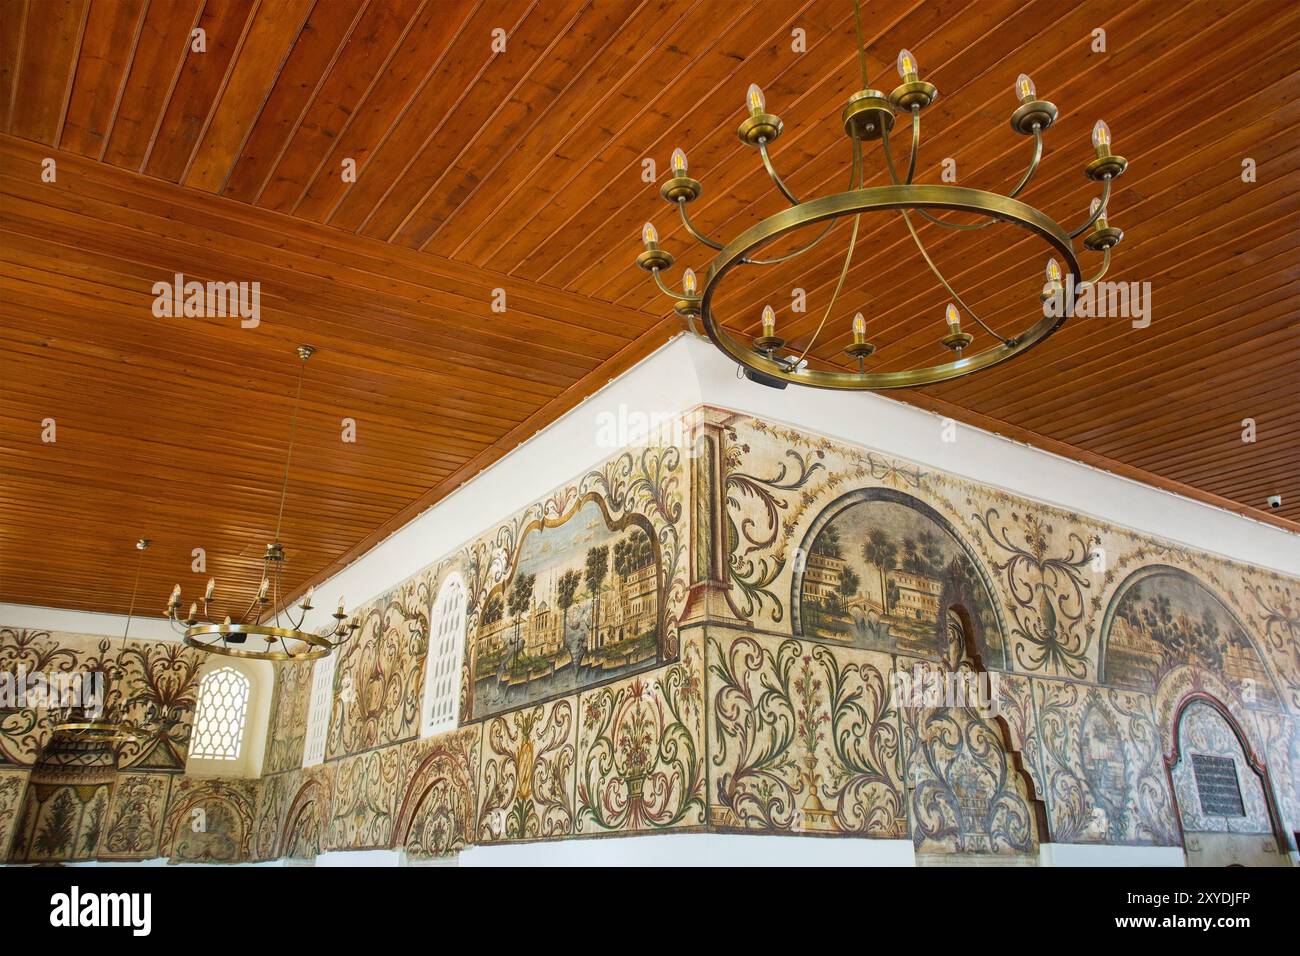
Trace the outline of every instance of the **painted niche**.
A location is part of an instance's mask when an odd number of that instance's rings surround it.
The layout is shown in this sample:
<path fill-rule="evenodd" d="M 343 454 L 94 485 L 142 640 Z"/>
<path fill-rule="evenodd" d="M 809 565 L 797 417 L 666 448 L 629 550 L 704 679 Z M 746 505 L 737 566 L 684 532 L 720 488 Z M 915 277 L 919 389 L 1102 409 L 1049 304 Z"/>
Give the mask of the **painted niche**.
<path fill-rule="evenodd" d="M 1122 584 L 1104 619 L 1101 681 L 1121 688 L 1154 691 L 1169 673 L 1182 665 L 1195 665 L 1225 679 L 1234 693 L 1247 704 L 1276 708 L 1281 703 L 1269 671 L 1239 622 L 1207 588 L 1185 571 L 1166 566 L 1153 566 L 1137 570 Z"/>
<path fill-rule="evenodd" d="M 910 496 L 890 489 L 876 488 L 855 491 L 830 504 L 813 522 L 800 553 L 793 586 L 794 628 L 797 636 L 820 642 L 938 659 L 944 657 L 948 648 L 948 610 L 956 605 L 965 608 L 971 620 L 975 644 L 985 666 L 1005 668 L 1004 646 L 994 600 L 981 568 L 945 520 L 929 506 Z"/>

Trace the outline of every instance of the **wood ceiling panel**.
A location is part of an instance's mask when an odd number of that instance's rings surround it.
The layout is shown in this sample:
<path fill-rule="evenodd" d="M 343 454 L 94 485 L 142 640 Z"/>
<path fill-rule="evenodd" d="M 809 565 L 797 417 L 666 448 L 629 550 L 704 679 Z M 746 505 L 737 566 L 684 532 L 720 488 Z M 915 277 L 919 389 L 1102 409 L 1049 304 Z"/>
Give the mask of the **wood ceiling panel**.
<path fill-rule="evenodd" d="M 127 77 L 131 59 L 144 19 L 146 0 L 92 0 L 79 55 L 67 113 L 57 146 L 83 155 L 98 158 L 102 152 Z"/>
<path fill-rule="evenodd" d="M 7 129 L 17 135 L 46 144 L 57 142 L 66 112 L 84 27 L 89 8 L 89 0 L 46 0 L 26 5 L 22 22 L 22 40 L 15 72 L 18 85 L 11 106 Z"/>
<path fill-rule="evenodd" d="M 707 262 L 641 171 L 683 145 L 705 192 L 690 212 L 705 231 L 728 238 L 784 206 L 753 152 L 734 137 L 746 85 L 759 82 L 786 125 L 772 156 L 793 190 L 806 197 L 844 190 L 851 169 L 838 111 L 858 83 L 852 6 L 845 0 L 456 0 L 11 0 L 0 5 L 0 249 L 0 338 L 8 387 L 0 404 L 0 599 L 122 611 L 131 538 L 156 525 L 150 595 L 188 573 L 190 538 L 203 537 L 219 576 L 250 584 L 271 526 L 299 341 L 316 343 L 299 435 L 302 461 L 285 514 L 295 585 L 337 569 L 665 340 L 680 324 L 633 262 L 641 223 L 651 218 L 683 266 Z M 1013 79 L 1024 70 L 1062 110 L 1025 198 L 1061 222 L 1078 223 L 1095 188 L 1080 175 L 1093 120 L 1105 116 L 1131 166 L 1110 201 L 1111 221 L 1127 231 L 1108 278 L 1153 284 L 1152 324 L 1076 319 L 1029 355 L 971 378 L 895 397 L 1079 460 L 1293 528 L 1300 517 L 1300 369 L 1295 350 L 1300 299 L 1299 7 L 1262 1 L 903 0 L 865 3 L 863 26 L 870 84 L 892 89 L 895 51 L 907 45 L 942 94 L 924 114 L 918 181 L 938 181 L 941 160 L 955 160 L 961 184 L 1006 191 L 1022 173 L 1032 144 L 1007 129 Z M 850 316 L 863 309 L 881 361 L 902 369 L 936 361 L 944 292 L 925 267 L 898 215 L 865 217 L 844 293 L 808 355 L 819 368 L 842 364 Z M 1033 315 L 1044 255 L 1036 241 L 1004 225 L 970 234 L 920 222 L 917 233 L 950 280 L 993 328 L 1017 327 Z M 815 253 L 775 270 L 738 269 L 715 303 L 737 333 L 752 334 L 763 302 L 778 306 L 781 331 L 799 349 L 811 342 L 838 279 L 849 228 L 842 223 Z M 153 319 L 151 284 L 179 272 L 196 279 L 261 281 L 263 322 L 253 331 L 223 319 Z M 889 182 L 877 144 L 864 160 L 868 186 Z M 56 445 L 37 444 L 33 424 L 50 414 L 60 421 Z M 362 440 L 342 448 L 338 422 L 356 416 Z M 911 139 L 900 121 L 892 148 L 904 166 Z M 40 161 L 57 158 L 58 181 L 40 182 Z M 1257 161 L 1258 183 L 1240 182 L 1244 156 Z M 793 287 L 807 291 L 808 312 L 789 311 Z M 1241 443 L 1244 417 L 1256 419 L 1260 441 Z M 1088 49 L 1096 27 L 1107 30 L 1107 53 Z M 505 316 L 489 308 L 498 287 L 510 302 Z M 1285 497 L 1280 513 L 1259 510 L 1270 493 Z M 32 525 L 30 501 L 44 502 L 45 526 Z M 206 30 L 206 52 L 191 49 L 194 28 Z M 507 31 L 506 51 L 492 50 L 493 29 Z M 356 183 L 341 177 L 344 159 L 356 161 Z M 806 52 L 791 48 L 793 29 L 805 31 Z"/>
<path fill-rule="evenodd" d="M 221 172 L 224 180 L 219 191 L 225 195 L 248 201 L 255 198 L 305 116 L 306 111 L 322 88 L 329 73 L 369 9 L 365 0 L 335 0 L 315 5 L 259 113 L 246 112 L 252 127 L 233 164 Z"/>
<path fill-rule="evenodd" d="M 191 48 L 191 36 L 204 9 L 203 0 L 176 0 L 149 3 L 141 31 L 137 38 L 127 79 L 100 158 L 111 165 L 134 170 L 142 169 L 170 96 Z"/>

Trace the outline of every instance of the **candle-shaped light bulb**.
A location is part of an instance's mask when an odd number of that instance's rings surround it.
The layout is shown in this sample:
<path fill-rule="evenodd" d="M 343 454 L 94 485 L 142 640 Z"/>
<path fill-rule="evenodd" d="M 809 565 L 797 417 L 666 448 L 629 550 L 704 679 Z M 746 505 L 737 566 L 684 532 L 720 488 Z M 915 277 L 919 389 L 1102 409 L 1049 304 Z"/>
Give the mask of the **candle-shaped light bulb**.
<path fill-rule="evenodd" d="M 1062 273 L 1059 264 L 1055 258 L 1049 258 L 1045 272 L 1046 278 L 1049 283 L 1059 283 L 1062 277 Z"/>
<path fill-rule="evenodd" d="M 169 606 L 174 607 L 180 607 L 181 588 L 179 584 L 176 584 L 171 593 L 169 599 Z"/>
<path fill-rule="evenodd" d="M 658 241 L 657 231 L 652 223 L 646 222 L 643 227 L 642 234 L 642 238 L 643 242 L 647 248 L 652 248 L 657 245 Z"/>
<path fill-rule="evenodd" d="M 1036 90 L 1032 81 L 1028 75 L 1021 73 L 1016 82 L 1016 93 L 1018 98 L 1021 103 L 1025 103 L 1033 100 L 1036 96 Z"/>
<path fill-rule="evenodd" d="M 310 608 L 313 595 L 314 595 L 314 586 L 310 586 L 307 590 L 300 605 L 301 608 L 305 610 Z"/>
<path fill-rule="evenodd" d="M 866 327 L 866 321 L 864 316 L 861 312 L 857 312 L 852 321 L 852 331 L 855 344 L 860 344 L 865 341 Z"/>
<path fill-rule="evenodd" d="M 950 303 L 946 306 L 945 313 L 945 319 L 950 333 L 955 335 L 961 333 L 959 312 L 954 304 Z"/>
<path fill-rule="evenodd" d="M 915 79 L 918 72 L 917 62 L 914 56 L 909 50 L 904 49 L 899 52 L 897 60 L 897 68 L 900 75 L 905 81 Z"/>
<path fill-rule="evenodd" d="M 760 87 L 756 84 L 751 84 L 748 89 L 746 97 L 747 102 L 747 106 L 751 114 L 759 114 L 765 112 L 765 97 Z"/>
<path fill-rule="evenodd" d="M 268 593 L 270 583 L 269 578 L 264 577 L 260 584 L 258 594 L 258 599 L 261 600 L 265 599 Z"/>
<path fill-rule="evenodd" d="M 692 269 L 686 268 L 683 274 L 683 288 L 684 292 L 687 297 L 693 297 L 697 294 L 698 286 L 696 275 Z"/>
<path fill-rule="evenodd" d="M 214 578 L 210 578 L 207 583 L 205 590 L 203 599 L 206 604 L 212 600 L 215 590 L 216 583 Z"/>
<path fill-rule="evenodd" d="M 1101 210 L 1101 201 L 1100 197 L 1094 197 L 1090 203 L 1089 212 L 1090 216 L 1098 216 L 1099 210 Z"/>
<path fill-rule="evenodd" d="M 775 333 L 775 313 L 771 306 L 768 305 L 763 308 L 761 319 L 762 327 L 762 334 L 767 337 L 772 337 Z"/>
<path fill-rule="evenodd" d="M 225 617 L 223 622 L 224 626 L 230 626 L 232 622 L 231 617 L 229 615 L 225 616 Z"/>
<path fill-rule="evenodd" d="M 1108 151 L 1111 144 L 1111 132 L 1107 124 L 1103 121 L 1099 120 L 1095 125 L 1092 132 L 1092 143 L 1099 152 L 1104 151 Z"/>
<path fill-rule="evenodd" d="M 197 621 L 197 603 L 192 602 L 189 610 L 188 621 Z"/>
<path fill-rule="evenodd" d="M 337 615 L 341 617 L 345 616 L 345 604 L 344 597 L 340 596 L 337 607 Z"/>
<path fill-rule="evenodd" d="M 683 177 L 687 175 L 688 169 L 688 164 L 686 155 L 683 149 L 677 147 L 673 152 L 671 158 L 671 166 L 674 177 Z"/>

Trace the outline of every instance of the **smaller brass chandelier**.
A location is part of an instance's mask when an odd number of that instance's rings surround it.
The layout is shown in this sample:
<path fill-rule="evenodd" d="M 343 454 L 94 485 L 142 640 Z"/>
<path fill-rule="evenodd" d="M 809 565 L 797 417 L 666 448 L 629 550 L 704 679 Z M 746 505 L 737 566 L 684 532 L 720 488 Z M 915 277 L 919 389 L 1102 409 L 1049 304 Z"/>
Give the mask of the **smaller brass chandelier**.
<path fill-rule="evenodd" d="M 1106 209 L 1113 182 L 1127 169 L 1127 160 L 1111 152 L 1111 131 L 1101 120 L 1092 129 L 1093 158 L 1082 168 L 1085 176 L 1102 188 L 1081 225 L 1071 229 L 1018 198 L 1033 177 L 1043 155 L 1043 133 L 1057 121 L 1057 106 L 1039 97 L 1031 79 L 1022 73 L 1014 84 L 1018 105 L 1009 118 L 1013 133 L 1032 139 L 1033 151 L 1027 170 L 1007 195 L 952 185 L 915 183 L 921 132 L 921 113 L 938 97 L 938 89 L 920 77 L 916 57 L 905 49 L 896 61 L 901 83 L 888 94 L 869 87 L 859 1 L 854 0 L 860 89 L 850 96 L 839 118 L 851 145 L 847 191 L 805 200 L 795 195 L 776 170 L 770 148 L 784 130 L 781 118 L 769 111 L 761 88 L 751 84 L 746 95 L 747 115 L 736 132 L 742 143 L 758 152 L 764 170 L 789 206 L 724 242 L 707 235 L 696 226 L 686 208 L 702 194 L 702 183 L 691 176 L 684 150 L 673 151 L 670 176 L 660 189 L 661 197 L 678 210 L 685 232 L 716 253 L 702 281 L 691 268 L 684 270 L 680 291 L 666 285 L 662 274 L 674 264 L 652 223 L 645 223 L 637 266 L 648 272 L 695 334 L 703 333 L 753 381 L 779 389 L 793 384 L 843 390 L 907 388 L 942 382 L 983 370 L 1026 352 L 1055 332 L 1072 312 L 1068 299 L 1104 278 L 1123 232 L 1107 222 Z M 861 216 L 871 212 L 899 213 L 924 263 L 951 299 L 944 308 L 944 331 L 937 340 L 953 357 L 924 366 L 891 370 L 867 367 L 867 360 L 880 354 L 867 337 L 867 318 L 859 310 L 851 321 L 852 340 L 843 350 L 851 370 L 808 368 L 808 358 L 843 292 L 858 243 Z M 1015 330 L 994 329 L 964 301 L 940 270 L 918 233 L 913 214 L 939 227 L 960 232 L 981 230 L 997 221 L 1012 224 L 1043 241 L 1055 255 L 1047 261 L 1046 281 L 1032 321 Z M 724 277 L 739 267 L 770 266 L 794 260 L 818 246 L 840 219 L 852 220 L 838 280 L 822 318 L 804 347 L 786 351 L 787 342 L 776 333 L 776 314 L 769 305 L 762 310 L 760 333 L 747 342 L 732 336 L 714 313 L 714 298 Z M 905 173 L 896 168 L 889 137 L 899 116 L 911 121 L 910 155 Z M 864 148 L 879 140 L 890 186 L 865 186 Z M 810 226 L 820 227 L 810 241 L 788 253 L 761 257 L 756 253 L 777 240 Z M 1084 250 L 1102 256 L 1099 271 L 1085 281 L 1073 241 L 1081 235 Z M 983 216 L 981 222 L 956 222 L 934 215 L 948 210 Z M 971 320 L 969 329 L 962 328 L 963 314 Z"/>
<path fill-rule="evenodd" d="M 175 715 L 163 713 L 151 699 L 128 697 L 123 659 L 136 600 L 144 551 L 149 547 L 150 539 L 139 539 L 135 545 L 138 552 L 135 580 L 123 635 L 117 658 L 104 664 L 104 682 L 100 707 L 90 706 L 84 702 L 59 706 L 54 709 L 54 734 L 89 743 L 101 743 L 116 746 L 128 743 L 142 743 L 167 730 L 176 723 Z M 130 714 L 141 709 L 141 719 L 133 720 Z"/>
<path fill-rule="evenodd" d="M 320 635 L 302 628 L 307 615 L 313 608 L 314 587 L 308 589 L 297 605 L 297 614 L 281 606 L 284 591 L 282 580 L 286 554 L 279 537 L 282 522 L 306 362 L 316 351 L 313 346 L 303 345 L 297 348 L 300 364 L 274 540 L 266 546 L 259 588 L 241 613 L 222 617 L 213 607 L 216 585 L 215 577 L 208 580 L 201 602 L 191 602 L 187 615 L 181 616 L 182 592 L 179 583 L 173 588 L 167 604 L 167 614 L 186 645 L 208 653 L 248 659 L 274 661 L 303 661 L 323 658 L 349 639 L 361 625 L 350 620 L 342 596 L 333 615 L 334 624 Z M 263 642 L 265 647 L 248 646 L 251 639 Z M 271 620 L 263 622 L 269 610 Z"/>

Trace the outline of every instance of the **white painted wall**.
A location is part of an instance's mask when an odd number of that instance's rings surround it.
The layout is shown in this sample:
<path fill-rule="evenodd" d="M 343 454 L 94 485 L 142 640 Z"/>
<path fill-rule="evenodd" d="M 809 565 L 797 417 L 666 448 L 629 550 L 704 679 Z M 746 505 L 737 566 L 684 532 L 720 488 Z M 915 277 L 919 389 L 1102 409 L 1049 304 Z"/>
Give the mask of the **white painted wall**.
<path fill-rule="evenodd" d="M 915 857 L 911 841 L 738 834 L 688 833 L 473 847 L 459 853 L 459 866 L 914 866 Z"/>

